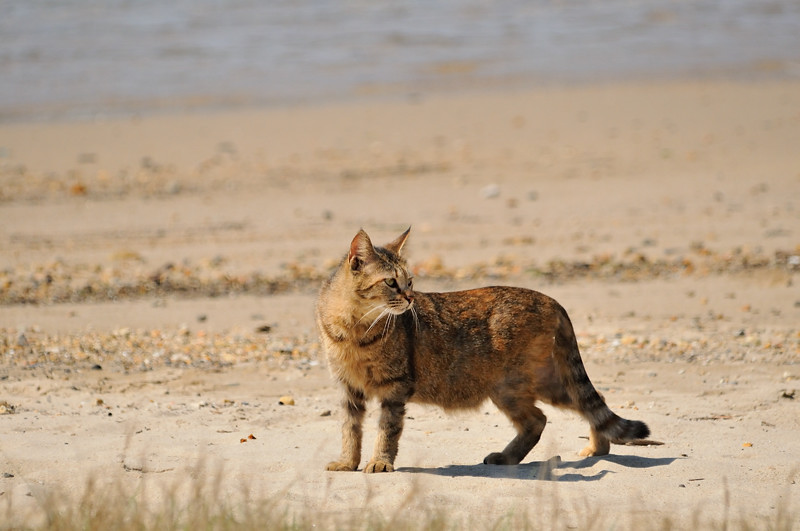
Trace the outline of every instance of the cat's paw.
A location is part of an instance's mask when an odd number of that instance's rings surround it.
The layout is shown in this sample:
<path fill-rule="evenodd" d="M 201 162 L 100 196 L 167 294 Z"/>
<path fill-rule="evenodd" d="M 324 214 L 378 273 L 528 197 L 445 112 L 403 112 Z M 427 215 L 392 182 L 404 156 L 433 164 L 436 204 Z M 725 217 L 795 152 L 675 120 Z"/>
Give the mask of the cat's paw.
<path fill-rule="evenodd" d="M 499 465 L 503 465 L 510 464 L 509 460 L 508 460 L 507 456 L 499 452 L 495 452 L 488 455 L 484 458 L 484 464 Z"/>
<path fill-rule="evenodd" d="M 380 460 L 371 460 L 366 466 L 364 470 L 365 473 L 394 472 L 393 464 L 386 461 Z"/>
<path fill-rule="evenodd" d="M 600 456 L 609 454 L 610 448 L 609 442 L 605 437 L 599 436 L 601 437 L 590 437 L 590 443 L 579 452 L 579 455 L 583 457 Z"/>
<path fill-rule="evenodd" d="M 601 456 L 606 455 L 610 452 L 608 448 L 597 448 L 593 445 L 588 445 L 582 449 L 578 454 L 579 456 L 586 457 Z"/>
<path fill-rule="evenodd" d="M 353 465 L 337 461 L 329 462 L 325 469 L 328 471 L 353 471 L 357 469 L 357 465 Z"/>

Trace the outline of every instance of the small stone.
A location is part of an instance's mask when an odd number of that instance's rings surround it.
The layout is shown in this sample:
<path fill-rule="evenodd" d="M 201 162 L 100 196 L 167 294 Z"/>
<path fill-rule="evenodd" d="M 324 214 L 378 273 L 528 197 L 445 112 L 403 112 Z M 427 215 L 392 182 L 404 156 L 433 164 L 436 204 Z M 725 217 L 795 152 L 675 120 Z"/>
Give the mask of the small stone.
<path fill-rule="evenodd" d="M 331 410 L 325 410 L 319 415 L 322 417 L 327 417 L 331 416 L 332 413 Z"/>
<path fill-rule="evenodd" d="M 165 189 L 168 194 L 172 195 L 176 195 L 180 193 L 182 188 L 181 183 L 176 180 L 172 180 L 166 185 Z"/>
<path fill-rule="evenodd" d="M 25 347 L 29 345 L 29 343 L 24 333 L 20 333 L 17 337 L 16 341 L 16 345 L 20 347 Z"/>
<path fill-rule="evenodd" d="M 278 403 L 281 405 L 295 405 L 295 402 L 292 396 L 286 395 L 287 396 L 283 396 L 280 398 Z"/>
<path fill-rule="evenodd" d="M 93 366 L 92 364 L 91 370 L 102 370 L 102 366 L 98 364 L 94 364 Z"/>
<path fill-rule="evenodd" d="M 87 186 L 79 182 L 72 185 L 69 190 L 71 195 L 78 196 L 85 196 L 88 192 Z"/>
<path fill-rule="evenodd" d="M 481 194 L 484 199 L 491 199 L 499 197 L 500 193 L 500 186 L 496 184 L 490 184 L 481 189 Z"/>
<path fill-rule="evenodd" d="M 6 472 L 4 472 L 3 475 L 3 477 L 7 479 L 9 478 L 13 478 L 14 476 L 13 474 Z"/>
<path fill-rule="evenodd" d="M 637 338 L 633 336 L 623 336 L 620 340 L 621 344 L 624 345 L 631 345 L 637 342 Z"/>

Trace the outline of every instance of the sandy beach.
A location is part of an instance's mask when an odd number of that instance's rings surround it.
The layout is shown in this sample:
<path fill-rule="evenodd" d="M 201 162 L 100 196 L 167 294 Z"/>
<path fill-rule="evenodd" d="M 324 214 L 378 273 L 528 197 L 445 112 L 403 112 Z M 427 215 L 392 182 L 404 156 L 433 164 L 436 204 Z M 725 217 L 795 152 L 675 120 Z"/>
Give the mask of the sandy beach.
<path fill-rule="evenodd" d="M 304 515 L 324 527 L 370 511 L 385 517 L 441 511 L 468 528 L 521 516 L 543 526 L 642 529 L 668 520 L 678 527 L 747 523 L 755 528 L 800 526 L 800 418 L 796 393 L 800 380 L 800 82 L 664 81 L 606 83 L 434 94 L 277 108 L 253 108 L 82 121 L 0 124 L 0 521 L 11 527 L 44 522 L 49 506 L 79 498 L 90 480 L 123 487 L 156 504 L 171 489 L 189 501 L 188 483 L 215 480 L 213 496 L 244 505 L 271 500 L 280 511 Z M 491 404 L 451 417 L 432 407 L 410 406 L 394 474 L 330 473 L 323 466 L 339 453 L 340 401 L 313 326 L 315 292 L 362 226 L 377 243 L 389 241 L 411 224 L 409 256 L 421 292 L 502 284 L 529 287 L 555 297 L 571 315 L 590 377 L 618 414 L 649 423 L 653 445 L 613 447 L 608 457 L 579 458 L 588 426 L 575 416 L 546 407 L 549 423 L 540 443 L 520 466 L 494 467 L 478 464 L 512 438 L 513 427 Z M 369 454 L 378 422 L 372 403 L 363 446 Z"/>

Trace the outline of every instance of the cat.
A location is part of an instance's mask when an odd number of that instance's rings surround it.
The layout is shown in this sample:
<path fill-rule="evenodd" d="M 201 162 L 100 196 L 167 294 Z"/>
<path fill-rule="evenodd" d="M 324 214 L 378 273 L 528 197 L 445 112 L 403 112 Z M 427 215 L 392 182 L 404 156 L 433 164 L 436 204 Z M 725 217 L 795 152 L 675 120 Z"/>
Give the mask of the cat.
<path fill-rule="evenodd" d="M 589 444 L 579 454 L 583 456 L 607 455 L 611 442 L 622 443 L 648 437 L 650 432 L 645 422 L 626 420 L 612 412 L 591 383 L 582 362 L 573 328 L 565 309 L 553 299 L 536 291 L 511 287 L 488 287 L 459 292 L 425 293 L 413 290 L 413 277 L 402 254 L 410 228 L 389 244 L 376 248 L 363 228 L 352 240 L 349 251 L 329 280 L 323 283 L 316 306 L 316 321 L 332 374 L 344 388 L 344 414 L 341 458 L 326 465 L 329 471 L 356 471 L 361 461 L 362 425 L 368 399 L 376 398 L 380 403 L 379 430 L 372 457 L 363 470 L 368 473 L 393 471 L 408 401 L 437 405 L 447 410 L 477 408 L 488 398 L 512 421 L 518 435 L 501 451 L 488 454 L 483 461 L 487 464 L 508 465 L 518 464 L 538 442 L 547 420 L 535 402 L 540 401 L 579 412 L 590 424 Z"/>

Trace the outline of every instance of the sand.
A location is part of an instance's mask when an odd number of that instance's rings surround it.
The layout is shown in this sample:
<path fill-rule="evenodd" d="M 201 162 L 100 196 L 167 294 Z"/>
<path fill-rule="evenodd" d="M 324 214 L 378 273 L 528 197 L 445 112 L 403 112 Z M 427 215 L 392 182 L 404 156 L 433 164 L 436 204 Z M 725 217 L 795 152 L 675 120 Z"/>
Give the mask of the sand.
<path fill-rule="evenodd" d="M 800 517 L 800 417 L 796 403 L 800 377 L 800 84 L 793 82 L 734 83 L 722 82 L 628 83 L 433 95 L 276 109 L 253 109 L 59 123 L 0 124 L 0 432 L 0 503 L 9 522 L 40 522 L 51 493 L 80 494 L 90 478 L 147 490 L 157 500 L 159 488 L 222 474 L 217 495 L 235 500 L 246 485 L 251 501 L 270 499 L 289 511 L 345 517 L 369 509 L 391 517 L 408 509 L 441 509 L 463 522 L 493 522 L 510 514 L 528 514 L 534 522 L 584 527 L 597 520 L 627 529 L 668 519 L 681 525 L 742 518 L 760 527 L 787 515 L 796 526 Z M 490 467 L 478 463 L 513 437 L 509 422 L 491 405 L 449 417 L 433 407 L 410 406 L 394 474 L 326 473 L 323 466 L 339 454 L 340 399 L 317 341 L 312 314 L 316 289 L 361 226 L 379 243 L 413 226 L 408 247 L 418 289 L 429 292 L 504 283 L 538 289 L 558 299 L 572 315 L 589 375 L 619 415 L 648 422 L 656 444 L 614 447 L 608 457 L 579 458 L 588 426 L 575 416 L 546 407 L 549 424 L 540 443 L 519 467 Z M 374 403 L 365 434 L 365 464 L 375 433 Z M 278 404 L 288 394 L 295 405 Z"/>

